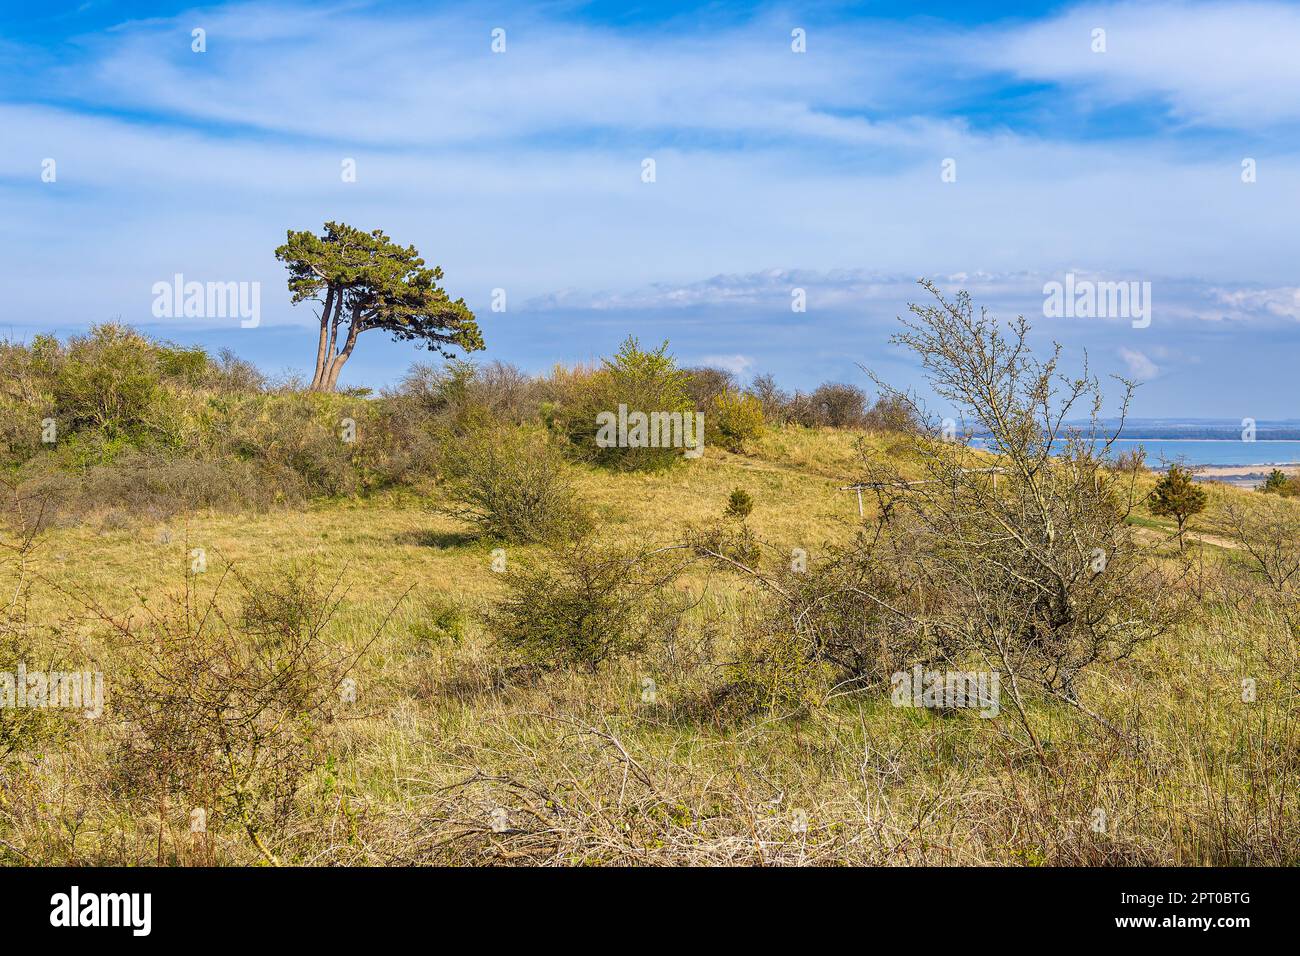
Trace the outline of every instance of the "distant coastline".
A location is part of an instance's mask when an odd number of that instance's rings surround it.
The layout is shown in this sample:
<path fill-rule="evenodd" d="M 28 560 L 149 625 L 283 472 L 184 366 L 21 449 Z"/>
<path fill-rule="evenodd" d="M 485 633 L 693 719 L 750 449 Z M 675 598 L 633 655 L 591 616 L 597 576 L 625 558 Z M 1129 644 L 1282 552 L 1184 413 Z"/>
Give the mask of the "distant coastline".
<path fill-rule="evenodd" d="M 1275 468 L 1289 474 L 1300 473 L 1300 422 L 1255 422 L 1256 433 L 1248 439 L 1249 430 L 1236 421 L 1188 421 L 1168 422 L 1143 420 L 1125 424 L 1120 436 L 1111 443 L 1111 455 L 1118 455 L 1144 446 L 1147 453 L 1147 468 L 1160 473 L 1175 463 L 1194 469 L 1197 480 L 1222 482 L 1249 489 L 1261 485 Z M 1098 442 L 1106 442 L 1119 429 L 1119 421 L 1098 422 Z M 989 435 L 973 436 L 972 444 L 987 446 Z M 1087 427 L 1088 423 L 1074 422 L 1075 427 Z"/>
<path fill-rule="evenodd" d="M 1115 418 L 1103 418 L 1096 423 L 1098 434 L 1109 436 L 1119 432 L 1120 441 L 1226 441 L 1243 442 L 1248 433 L 1255 443 L 1288 441 L 1300 441 L 1300 419 L 1173 419 L 1129 418 L 1121 422 Z M 1091 427 L 1091 422 L 1075 420 L 1064 423 L 1068 427 L 1087 429 Z M 976 433 L 976 437 L 988 437 L 986 433 Z"/>
<path fill-rule="evenodd" d="M 1109 435 L 1120 429 L 1120 437 L 1125 440 L 1160 441 L 1243 441 L 1246 434 L 1251 434 L 1253 442 L 1280 441 L 1300 441 L 1300 419 L 1255 419 L 1245 417 L 1236 419 L 1172 419 L 1128 418 L 1121 424 L 1118 419 L 1103 419 L 1097 425 Z M 1085 422 L 1071 422 L 1076 426 L 1084 426 Z"/>
<path fill-rule="evenodd" d="M 1195 476 L 1196 480 L 1205 481 L 1215 481 L 1245 488 L 1255 488 L 1264 482 L 1274 467 L 1289 475 L 1300 475 L 1300 464 L 1288 463 L 1262 467 L 1253 465 L 1249 466 L 1203 466 Z"/>

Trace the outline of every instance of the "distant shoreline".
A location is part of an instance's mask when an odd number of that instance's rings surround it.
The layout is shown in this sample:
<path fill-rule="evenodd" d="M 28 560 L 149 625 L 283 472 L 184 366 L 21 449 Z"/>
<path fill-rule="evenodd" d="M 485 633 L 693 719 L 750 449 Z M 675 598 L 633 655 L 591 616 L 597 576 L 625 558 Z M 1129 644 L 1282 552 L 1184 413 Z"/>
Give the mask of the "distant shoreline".
<path fill-rule="evenodd" d="M 1300 475 L 1300 464 L 1294 463 L 1278 464 L 1217 466 L 1200 466 L 1196 468 L 1195 479 L 1203 481 L 1215 481 L 1240 487 L 1255 487 L 1262 483 L 1273 469 L 1281 470 L 1289 476 Z M 1153 471 L 1164 471 L 1164 468 L 1154 468 Z"/>
<path fill-rule="evenodd" d="M 1274 468 L 1293 472 L 1300 464 L 1300 438 L 1257 438 L 1252 441 L 1244 441 L 1239 438 L 1186 438 L 1167 436 L 1137 438 L 1122 436 L 1115 439 L 1100 437 L 1084 440 L 1095 449 L 1109 446 L 1108 458 L 1145 448 L 1148 457 L 1147 468 L 1160 474 L 1175 464 L 1193 468 L 1204 479 L 1232 481 L 1243 483 L 1256 479 L 1262 481 Z M 971 446 L 986 450 L 992 450 L 991 438 L 986 435 L 972 436 Z"/>

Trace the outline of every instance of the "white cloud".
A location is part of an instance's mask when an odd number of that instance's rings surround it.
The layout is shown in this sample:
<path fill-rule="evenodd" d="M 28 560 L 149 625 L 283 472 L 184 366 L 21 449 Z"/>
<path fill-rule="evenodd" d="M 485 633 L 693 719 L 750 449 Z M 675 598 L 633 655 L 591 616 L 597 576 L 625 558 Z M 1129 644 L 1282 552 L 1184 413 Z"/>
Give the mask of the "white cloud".
<path fill-rule="evenodd" d="M 1155 378 L 1159 373 L 1159 367 L 1149 358 L 1143 352 L 1121 347 L 1118 351 L 1119 356 L 1124 362 L 1131 377 L 1140 381 L 1150 380 Z"/>
<path fill-rule="evenodd" d="M 473 6 L 377 17 L 366 6 L 243 5 L 125 24 L 106 38 L 86 38 L 93 64 L 61 73 L 58 89 L 89 101 L 335 140 L 384 145 L 479 143 L 569 128 L 674 129 L 836 139 L 861 144 L 918 142 L 953 123 L 920 117 L 884 122 L 840 112 L 841 107 L 864 107 L 892 90 L 900 60 L 888 35 L 827 30 L 817 37 L 818 56 L 791 54 L 786 21 L 764 17 L 740 27 L 629 33 L 518 10 L 486 16 Z M 207 28 L 208 54 L 191 53 L 189 31 L 195 21 Z M 504 23 L 506 52 L 491 53 L 491 29 Z"/>
<path fill-rule="evenodd" d="M 1228 309 L 1227 318 L 1246 318 L 1264 315 L 1300 321 L 1300 286 L 1261 289 L 1212 289 L 1216 300 Z"/>
<path fill-rule="evenodd" d="M 744 378 L 755 363 L 753 357 L 736 354 L 734 355 L 709 355 L 703 356 L 695 363 L 701 366 L 722 368 L 733 373 L 738 378 Z"/>
<path fill-rule="evenodd" d="M 1034 22 L 1010 31 L 988 31 L 975 46 L 975 58 L 985 66 L 1009 68 L 1024 78 L 1079 84 L 1102 100 L 1124 102 L 1155 96 L 1164 99 L 1181 120 L 1251 130 L 1259 124 L 1300 120 L 1300 55 L 1300 9 L 1284 3 L 1251 2 L 1165 3 L 1086 4 L 1043 22 Z M 1105 29 L 1106 52 L 1092 52 L 1092 30 Z"/>
<path fill-rule="evenodd" d="M 687 312 L 704 308 L 737 311 L 760 309 L 776 314 L 789 308 L 793 288 L 805 291 L 807 312 L 791 315 L 792 323 L 814 319 L 820 311 L 842 312 L 871 306 L 901 309 L 907 303 L 928 298 L 917 286 L 917 276 L 863 269 L 795 270 L 773 268 L 756 272 L 723 274 L 685 284 L 657 283 L 616 292 L 587 293 L 573 288 L 537 297 L 523 303 L 523 310 L 540 312 L 593 311 L 644 311 Z M 1199 322 L 1300 319 L 1300 287 L 1241 286 L 1234 288 L 1221 287 L 1201 279 L 1125 272 L 1072 269 L 1056 271 L 974 272 L 935 273 L 927 276 L 947 295 L 966 290 L 979 302 L 995 306 L 1002 314 L 1025 314 L 1035 326 L 1061 329 L 1043 316 L 1043 285 L 1050 280 L 1061 281 L 1066 271 L 1075 272 L 1078 278 L 1096 281 L 1151 281 L 1156 323 L 1166 327 Z M 1088 321 L 1129 328 L 1130 319 L 1118 317 Z"/>

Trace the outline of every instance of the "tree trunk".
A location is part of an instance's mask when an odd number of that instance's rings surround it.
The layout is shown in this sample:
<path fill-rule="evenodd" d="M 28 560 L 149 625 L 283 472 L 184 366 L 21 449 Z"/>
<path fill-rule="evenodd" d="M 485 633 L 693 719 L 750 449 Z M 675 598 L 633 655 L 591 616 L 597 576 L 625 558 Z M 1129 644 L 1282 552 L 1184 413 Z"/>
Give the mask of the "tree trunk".
<path fill-rule="evenodd" d="M 329 341 L 322 369 L 320 391 L 328 391 L 332 388 L 329 383 L 329 375 L 337 354 L 337 338 L 341 314 L 342 303 L 340 299 L 335 308 L 330 327 Z"/>
<path fill-rule="evenodd" d="M 309 390 L 318 391 L 322 389 L 324 382 L 324 374 L 326 370 L 327 352 L 330 342 L 330 323 L 331 313 L 335 300 L 335 290 L 332 284 L 328 289 L 320 321 L 320 332 L 314 373 Z"/>
<path fill-rule="evenodd" d="M 343 347 L 330 362 L 324 387 L 325 391 L 335 391 L 339 375 L 344 365 L 352 353 L 358 336 L 361 330 L 362 320 L 360 314 L 361 308 L 359 304 L 354 306 L 347 336 Z"/>

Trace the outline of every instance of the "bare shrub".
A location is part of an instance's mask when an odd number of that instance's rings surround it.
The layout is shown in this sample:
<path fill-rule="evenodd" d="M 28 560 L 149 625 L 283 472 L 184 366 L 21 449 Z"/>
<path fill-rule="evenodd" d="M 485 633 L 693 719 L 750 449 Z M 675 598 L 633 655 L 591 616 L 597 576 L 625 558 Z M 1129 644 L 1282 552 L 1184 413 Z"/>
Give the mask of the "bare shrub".
<path fill-rule="evenodd" d="M 433 419 L 455 427 L 463 427 L 475 416 L 486 416 L 517 424 L 534 419 L 541 399 L 541 389 L 534 379 L 513 365 L 499 361 L 481 365 L 461 360 L 449 360 L 439 367 L 421 363 L 412 364 L 397 389 L 385 395 L 389 401 L 414 401 L 426 419 Z"/>
<path fill-rule="evenodd" d="M 269 863 L 280 862 L 266 836 L 284 827 L 305 778 L 325 761 L 328 730 L 349 698 L 344 681 L 384 624 L 358 649 L 347 651 L 327 640 L 326 631 L 343 597 L 337 580 L 323 585 L 314 571 L 287 569 L 272 583 L 252 583 L 227 570 L 208 595 L 199 594 L 189 576 L 183 593 L 165 607 L 146 606 L 143 621 L 108 619 L 124 657 L 113 694 L 113 712 L 124 722 L 114 764 L 127 792 L 157 808 L 160 821 L 167 819 L 170 806 L 205 809 L 211 827 L 230 825 L 242 832 Z M 239 593 L 229 602 L 222 591 L 232 579 Z"/>
<path fill-rule="evenodd" d="M 93 466 L 80 472 L 53 471 L 39 472 L 22 483 L 24 494 L 44 496 L 50 502 L 44 517 L 53 524 L 74 524 L 94 514 L 116 513 L 127 523 L 164 520 L 176 514 L 211 508 L 239 507 L 252 511 L 262 511 L 278 505 L 297 503 L 307 497 L 309 488 L 290 468 L 273 477 L 249 461 L 213 462 L 132 452 L 110 465 Z"/>
<path fill-rule="evenodd" d="M 262 391 L 267 385 L 267 379 L 252 362 L 239 358 L 231 349 L 223 348 L 218 353 L 217 361 L 211 365 L 206 377 L 206 384 L 216 392 L 227 395 Z"/>
<path fill-rule="evenodd" d="M 866 394 L 862 389 L 853 385 L 838 383 L 822 383 L 811 394 L 798 391 L 788 396 L 771 386 L 768 390 L 768 403 L 783 399 L 780 419 L 807 427 L 830 427 L 859 428 L 867 425 Z"/>
<path fill-rule="evenodd" d="M 23 496 L 12 483 L 0 481 L 0 491 L 7 525 L 14 530 L 6 532 L 0 523 L 0 671 L 13 675 L 21 665 L 31 665 L 35 658 L 37 622 L 33 621 L 30 609 L 31 593 L 36 572 L 35 562 L 45 503 Z M 38 709 L 1 706 L 0 711 L 0 775 L 13 758 L 24 755 L 59 732 L 60 719 Z"/>
<path fill-rule="evenodd" d="M 715 398 L 736 389 L 735 375 L 730 371 L 725 369 L 705 366 L 685 369 L 686 379 L 686 388 L 696 408 L 708 411 Z"/>
<path fill-rule="evenodd" d="M 536 419 L 540 402 L 540 391 L 535 380 L 516 366 L 497 360 L 479 367 L 471 389 L 471 399 L 496 417 L 519 424 Z"/>
<path fill-rule="evenodd" d="M 1170 580 L 1126 522 L 1138 499 L 1134 477 L 1107 467 L 1105 457 L 1118 432 L 1103 435 L 1098 424 L 1102 398 L 1099 383 L 1086 372 L 1071 378 L 1059 372 L 1059 346 L 1046 362 L 1034 358 L 1027 344 L 1028 324 L 1019 317 L 1007 332 L 983 310 L 977 314 L 965 292 L 949 303 L 930 283 L 924 283 L 936 304 L 912 307 L 913 316 L 894 340 L 918 355 L 934 393 L 992 437 L 993 458 L 979 458 L 963 444 L 914 435 L 911 458 L 920 463 L 924 477 L 909 481 L 891 461 L 866 461 L 867 483 L 876 491 L 882 540 L 890 546 L 903 542 L 939 600 L 903 615 L 928 630 L 949 659 L 975 654 L 1003 673 L 1016 712 L 1024 719 L 1022 688 L 1029 684 L 1079 706 L 1075 680 L 1084 669 L 1127 657 L 1137 645 L 1167 633 L 1178 619 L 1179 600 Z M 916 418 L 938 434 L 938 423 L 908 396 L 888 391 L 914 408 Z M 1071 429 L 1062 424 L 1080 411 L 1091 415 L 1089 426 Z M 1121 423 L 1133 386 L 1122 381 Z"/>
<path fill-rule="evenodd" d="M 879 396 L 874 404 L 865 414 L 862 421 L 863 426 L 869 430 L 885 432 L 907 432 L 916 431 L 920 425 L 908 403 L 896 396 L 886 394 Z"/>
<path fill-rule="evenodd" d="M 371 826 L 365 844 L 373 860 L 406 864 L 567 866 L 572 865 L 658 866 L 880 864 L 918 851 L 905 848 L 920 842 L 893 831 L 860 802 L 861 787 L 844 786 L 832 798 L 792 807 L 789 792 L 760 767 L 740 759 L 718 772 L 701 773 L 693 760 L 667 759 L 639 745 L 607 719 L 587 722 L 567 714 L 531 714 L 523 735 L 515 731 L 467 749 L 467 771 L 447 785 L 418 794 L 409 810 L 385 826 Z M 862 761 L 862 753 L 839 747 L 846 759 Z"/>
<path fill-rule="evenodd" d="M 790 395 L 779 388 L 774 376 L 770 374 L 755 375 L 749 390 L 759 401 L 766 421 L 774 425 L 785 425 L 789 420 L 789 409 Z"/>
<path fill-rule="evenodd" d="M 846 427 L 851 428 L 862 427 L 866 421 L 866 394 L 860 387 L 842 383 L 822 383 L 809 397 L 818 424 L 834 427 Z"/>
<path fill-rule="evenodd" d="M 910 616 L 925 607 L 927 589 L 911 570 L 916 567 L 900 547 L 886 551 L 877 537 L 858 536 L 848 547 L 827 548 L 824 557 L 812 563 L 778 562 L 771 572 L 759 570 L 760 547 L 747 528 L 730 529 L 723 527 L 688 532 L 688 540 L 696 555 L 739 573 L 759 586 L 759 597 L 740 626 L 738 657 L 727 665 L 727 681 L 717 693 L 718 705 L 734 716 L 748 708 L 799 712 L 823 701 L 833 684 L 838 692 L 858 692 L 887 685 L 892 674 L 912 664 L 937 659 L 938 652 L 926 629 Z"/>

